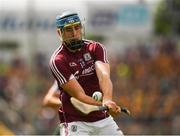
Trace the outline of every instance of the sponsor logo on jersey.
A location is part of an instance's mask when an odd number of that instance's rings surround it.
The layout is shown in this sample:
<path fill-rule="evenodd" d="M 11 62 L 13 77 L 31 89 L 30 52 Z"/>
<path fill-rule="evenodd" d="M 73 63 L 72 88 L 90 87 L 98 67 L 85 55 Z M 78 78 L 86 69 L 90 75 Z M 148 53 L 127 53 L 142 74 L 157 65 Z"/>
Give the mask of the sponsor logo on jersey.
<path fill-rule="evenodd" d="M 91 60 L 91 56 L 90 53 L 85 53 L 83 56 L 85 61 L 87 61 Z"/>
<path fill-rule="evenodd" d="M 94 69 L 94 65 L 93 65 L 89 67 L 88 68 L 83 70 L 82 73 L 82 75 L 86 75 L 92 73 L 90 72 L 94 71 L 95 67 Z"/>
<path fill-rule="evenodd" d="M 77 66 L 78 65 L 74 62 L 70 62 L 69 65 L 71 67 Z"/>

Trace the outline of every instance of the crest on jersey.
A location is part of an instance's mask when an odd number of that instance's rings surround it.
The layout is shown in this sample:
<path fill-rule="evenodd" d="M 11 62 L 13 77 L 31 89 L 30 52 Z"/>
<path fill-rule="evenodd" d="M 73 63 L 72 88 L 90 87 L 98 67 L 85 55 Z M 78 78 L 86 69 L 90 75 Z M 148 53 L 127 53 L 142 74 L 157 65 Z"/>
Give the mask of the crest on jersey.
<path fill-rule="evenodd" d="M 85 53 L 83 56 L 85 61 L 87 61 L 91 60 L 91 56 L 90 53 Z"/>
<path fill-rule="evenodd" d="M 71 131 L 74 132 L 78 131 L 77 130 L 77 126 L 76 125 L 72 125 L 71 127 Z"/>

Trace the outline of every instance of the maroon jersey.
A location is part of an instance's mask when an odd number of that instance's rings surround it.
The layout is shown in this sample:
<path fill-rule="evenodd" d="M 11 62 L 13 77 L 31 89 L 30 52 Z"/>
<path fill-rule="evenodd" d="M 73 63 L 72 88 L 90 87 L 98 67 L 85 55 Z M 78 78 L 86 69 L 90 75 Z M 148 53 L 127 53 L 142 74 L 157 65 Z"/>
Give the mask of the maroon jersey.
<path fill-rule="evenodd" d="M 97 61 L 101 61 L 105 63 L 108 63 L 106 52 L 106 50 L 102 44 L 96 42 L 84 40 L 84 45 L 81 49 L 80 51 L 72 52 L 71 52 L 62 44 L 54 53 L 51 58 L 50 63 L 50 67 L 52 72 L 58 83 L 61 93 L 60 99 L 62 102 L 62 106 L 60 110 L 59 109 L 60 121 L 62 122 L 83 121 L 90 122 L 97 121 L 104 118 L 108 116 L 105 112 L 101 111 L 99 111 L 93 112 L 87 115 L 86 116 L 82 114 L 74 108 L 70 101 L 71 96 L 66 93 L 61 86 L 70 80 L 74 78 L 77 80 L 84 90 L 87 96 L 92 96 L 93 92 L 97 91 L 101 91 L 95 69 L 95 62 Z"/>

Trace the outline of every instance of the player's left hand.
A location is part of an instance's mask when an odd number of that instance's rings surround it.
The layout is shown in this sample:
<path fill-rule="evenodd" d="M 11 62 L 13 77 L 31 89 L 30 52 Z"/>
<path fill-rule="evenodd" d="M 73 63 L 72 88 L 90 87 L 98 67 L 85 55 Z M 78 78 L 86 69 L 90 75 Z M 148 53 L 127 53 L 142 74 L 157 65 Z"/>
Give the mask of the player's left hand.
<path fill-rule="evenodd" d="M 108 114 L 109 114 L 113 117 L 117 116 L 121 111 L 121 108 L 113 101 L 109 100 L 105 102 L 104 101 L 103 105 L 107 106 L 109 110 L 108 109 Z"/>

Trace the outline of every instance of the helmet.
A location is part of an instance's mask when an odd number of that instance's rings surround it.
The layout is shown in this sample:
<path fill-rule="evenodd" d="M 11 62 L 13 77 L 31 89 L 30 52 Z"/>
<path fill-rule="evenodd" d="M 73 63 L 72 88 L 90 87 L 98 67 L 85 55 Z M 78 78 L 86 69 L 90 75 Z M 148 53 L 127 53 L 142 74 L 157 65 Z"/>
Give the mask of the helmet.
<path fill-rule="evenodd" d="M 57 15 L 56 20 L 56 24 L 57 28 L 61 28 L 62 29 L 67 26 L 70 25 L 76 24 L 77 23 L 81 23 L 81 21 L 77 13 L 69 11 L 65 12 L 64 11 L 61 15 Z"/>
<path fill-rule="evenodd" d="M 56 19 L 56 25 L 58 29 L 59 27 L 62 32 L 63 32 L 63 30 L 65 27 L 77 24 L 80 24 L 82 27 L 81 21 L 77 13 L 69 11 L 65 12 L 61 13 L 63 14 L 57 16 Z M 64 43 L 66 47 L 73 51 L 80 49 L 84 44 L 83 43 L 82 37 L 81 35 L 81 39 L 73 39 L 63 40 Z"/>

